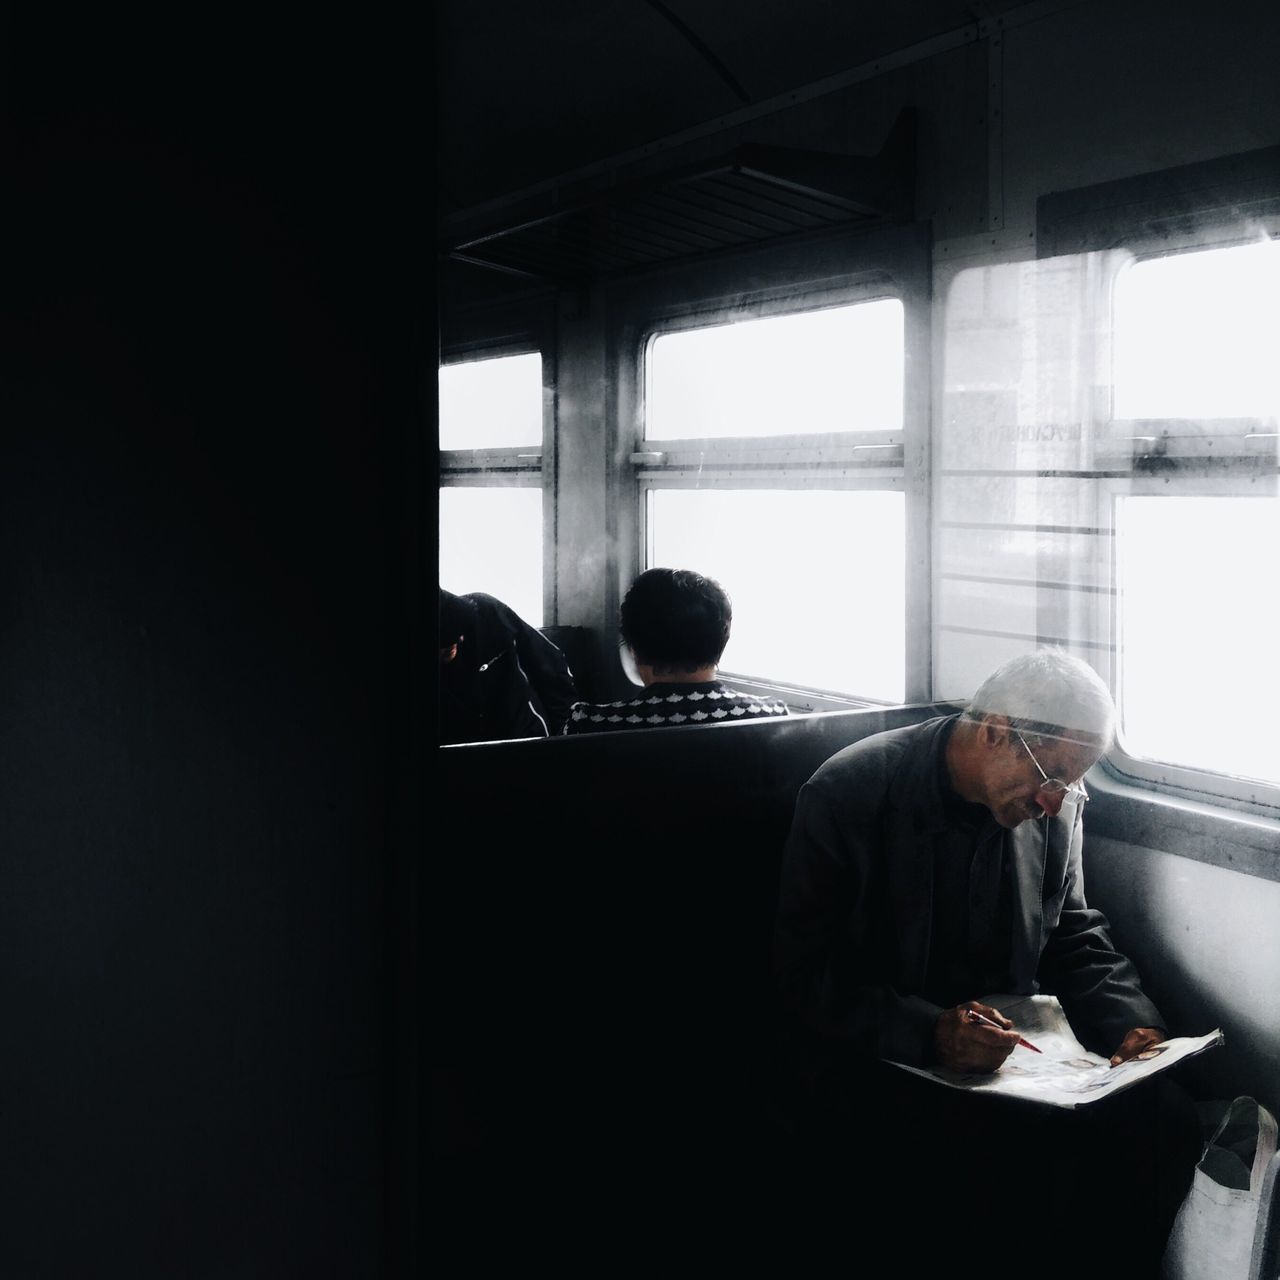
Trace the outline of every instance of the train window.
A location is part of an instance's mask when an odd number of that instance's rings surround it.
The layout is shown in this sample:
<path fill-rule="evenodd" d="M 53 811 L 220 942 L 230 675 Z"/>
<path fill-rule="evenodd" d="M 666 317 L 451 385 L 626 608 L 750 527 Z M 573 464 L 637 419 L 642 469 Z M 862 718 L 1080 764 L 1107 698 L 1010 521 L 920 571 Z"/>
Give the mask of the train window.
<path fill-rule="evenodd" d="M 1280 611 L 1262 565 L 1280 541 L 1280 386 L 1273 353 L 1280 345 L 1280 244 L 1249 242 L 1236 226 L 1215 245 L 1189 241 L 1145 257 L 1123 247 L 1031 261 L 956 268 L 944 295 L 941 409 L 934 451 L 934 697 L 965 698 L 998 660 L 1040 645 L 1058 645 L 1090 661 L 1114 689 L 1120 716 L 1113 768 L 1138 782 L 1270 812 L 1280 803 L 1280 747 L 1271 728 L 1280 718 L 1269 649 Z"/>
<path fill-rule="evenodd" d="M 725 671 L 821 690 L 855 692 L 874 701 L 901 702 L 905 693 L 905 495 L 899 492 L 723 490 L 658 490 L 649 494 L 650 564 L 693 565 L 720 581 L 730 593 L 734 610 L 733 634 L 721 662 Z"/>
<path fill-rule="evenodd" d="M 1280 499 L 1227 496 L 1130 496 L 1117 499 L 1117 674 L 1121 745 L 1132 756 L 1280 785 L 1280 686 L 1271 676 L 1274 638 L 1280 625 L 1280 601 L 1272 587 L 1270 567 L 1261 565 L 1254 549 L 1280 547 Z"/>
<path fill-rule="evenodd" d="M 543 625 L 542 570 L 542 493 L 539 487 L 441 487 L 439 583 L 455 593 L 483 591 L 500 599 L 534 627 Z"/>
<path fill-rule="evenodd" d="M 1273 355 L 1280 346 L 1280 244 L 1265 239 L 1251 244 L 1195 249 L 1137 260 L 1116 273 L 1113 303 L 1114 413 L 1110 432 L 1135 442 L 1137 475 L 1114 494 L 1115 574 L 1115 673 L 1122 768 L 1140 776 L 1259 801 L 1258 783 L 1280 788 L 1280 742 L 1270 730 L 1280 714 L 1280 691 L 1266 674 L 1280 603 L 1259 574 L 1259 550 L 1280 546 L 1280 497 L 1276 497 L 1276 421 L 1280 416 L 1280 372 Z M 1191 697 L 1169 698 L 1168 689 L 1190 687 Z"/>
<path fill-rule="evenodd" d="M 534 352 L 443 365 L 439 372 L 440 449 L 445 450 L 466 450 L 527 445 L 540 448 L 543 440 L 541 355 Z"/>
<path fill-rule="evenodd" d="M 725 675 L 818 694 L 794 705 L 821 704 L 821 695 L 885 702 L 905 701 L 907 505 L 903 482 L 904 305 L 897 297 L 863 297 L 849 303 L 709 324 L 695 321 L 651 335 L 645 351 L 642 447 L 637 456 L 644 564 L 692 566 L 720 580 L 735 604 L 733 636 L 721 662 Z"/>
<path fill-rule="evenodd" d="M 1174 254 L 1137 261 L 1117 275 L 1114 294 L 1114 416 L 1121 419 L 1170 419 L 1264 417 L 1280 412 L 1280 364 L 1274 357 L 1280 349 L 1280 245 L 1265 241 L 1256 244 Z"/>
<path fill-rule="evenodd" d="M 645 437 L 658 439 L 752 437 L 873 430 L 901 430 L 903 414 L 904 316 L 901 300 L 892 298 L 656 335 L 649 354 Z"/>
<path fill-rule="evenodd" d="M 439 518 L 440 584 L 456 592 L 484 591 L 501 599 L 535 627 L 543 624 L 543 417 L 542 358 L 536 351 L 447 363 L 439 369 L 441 470 Z"/>

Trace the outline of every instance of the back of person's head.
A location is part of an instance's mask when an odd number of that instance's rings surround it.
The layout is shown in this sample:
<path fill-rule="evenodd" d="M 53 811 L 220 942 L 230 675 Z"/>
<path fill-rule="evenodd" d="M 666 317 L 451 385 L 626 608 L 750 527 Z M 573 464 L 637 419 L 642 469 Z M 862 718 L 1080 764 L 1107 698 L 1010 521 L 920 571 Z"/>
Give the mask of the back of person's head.
<path fill-rule="evenodd" d="M 623 640 L 629 645 L 638 660 L 661 670 L 694 672 L 701 667 L 717 664 L 728 642 L 732 619 L 731 600 L 716 581 L 690 570 L 655 568 L 642 573 L 633 583 L 620 606 L 620 629 Z"/>
<path fill-rule="evenodd" d="M 981 685 L 968 704 L 965 716 L 974 721 L 989 715 L 1005 716 L 1016 729 L 1042 735 L 1076 739 L 1105 749 L 1113 739 L 1116 709 L 1106 684 L 1089 665 L 1059 649 L 1044 649 L 1014 658 L 1001 666 Z"/>

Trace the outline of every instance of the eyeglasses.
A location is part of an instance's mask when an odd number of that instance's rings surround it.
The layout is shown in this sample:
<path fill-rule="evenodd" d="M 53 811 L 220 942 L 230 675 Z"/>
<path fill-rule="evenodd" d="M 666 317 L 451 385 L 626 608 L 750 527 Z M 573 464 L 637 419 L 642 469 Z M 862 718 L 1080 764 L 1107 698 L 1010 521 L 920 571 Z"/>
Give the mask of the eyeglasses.
<path fill-rule="evenodd" d="M 1019 731 L 1013 730 L 1043 779 L 1041 791 L 1078 802 L 1086 802 L 1090 797 L 1082 782 L 1075 784 L 1067 784 L 1059 779 L 1048 776 Z"/>

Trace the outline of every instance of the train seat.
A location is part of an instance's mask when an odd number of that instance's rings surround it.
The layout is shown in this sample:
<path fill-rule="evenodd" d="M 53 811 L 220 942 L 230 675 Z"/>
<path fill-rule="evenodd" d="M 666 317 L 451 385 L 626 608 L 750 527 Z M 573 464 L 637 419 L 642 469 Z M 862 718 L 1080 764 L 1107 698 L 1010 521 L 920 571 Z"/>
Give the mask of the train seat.
<path fill-rule="evenodd" d="M 723 1167 L 727 1153 L 770 1141 L 767 1120 L 753 1109 L 750 1066 L 767 1021 L 768 963 L 781 854 L 799 788 L 826 757 L 861 737 L 950 711 L 948 706 L 923 705 L 793 717 L 766 723 L 664 729 L 452 747 L 440 751 L 437 830 L 447 834 L 425 869 L 436 1068 L 452 1113 L 440 1132 L 457 1135 L 451 1157 L 506 1176 L 536 1153 L 572 1153 L 571 1166 L 618 1179 L 622 1152 L 630 1152 L 639 1168 L 667 1152 L 693 1181 Z"/>

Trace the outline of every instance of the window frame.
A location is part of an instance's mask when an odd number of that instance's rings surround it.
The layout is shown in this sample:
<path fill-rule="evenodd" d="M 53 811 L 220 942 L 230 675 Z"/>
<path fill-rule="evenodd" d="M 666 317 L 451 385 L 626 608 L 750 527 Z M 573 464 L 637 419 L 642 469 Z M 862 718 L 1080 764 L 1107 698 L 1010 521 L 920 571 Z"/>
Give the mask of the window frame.
<path fill-rule="evenodd" d="M 824 489 L 896 491 L 906 494 L 905 677 L 903 704 L 928 700 L 932 686 L 929 643 L 930 571 L 929 459 L 931 398 L 931 240 L 927 227 L 912 225 L 783 251 L 757 252 L 755 271 L 722 262 L 685 275 L 677 302 L 660 302 L 642 286 L 621 301 L 617 353 L 619 392 L 617 461 L 623 487 L 619 592 L 647 566 L 651 544 L 648 494 L 661 488 Z M 649 357 L 654 340 L 664 334 L 722 324 L 894 298 L 903 305 L 904 371 L 902 430 L 664 441 L 644 438 Z M 796 710 L 846 710 L 852 707 L 890 705 L 867 697 L 726 671 L 723 678 L 752 692 L 774 692 Z M 844 259 L 847 268 L 834 274 L 829 266 L 833 256 Z M 745 277 L 756 285 L 747 291 L 739 286 Z"/>
<path fill-rule="evenodd" d="M 1094 299 L 1094 311 L 1108 363 L 1106 415 L 1094 424 L 1094 464 L 1099 476 L 1096 493 L 1098 526 L 1109 535 L 1099 540 L 1110 591 L 1109 608 L 1099 611 L 1100 640 L 1108 658 L 1110 686 L 1120 706 L 1120 603 L 1118 574 L 1117 499 L 1124 496 L 1239 496 L 1242 500 L 1280 497 L 1280 452 L 1277 419 L 1249 417 L 1209 419 L 1183 418 L 1125 419 L 1114 417 L 1114 289 L 1122 273 L 1143 262 L 1176 254 L 1212 251 L 1257 243 L 1259 228 L 1275 239 L 1280 238 L 1280 214 L 1251 218 L 1247 226 L 1238 221 L 1197 219 L 1197 225 L 1174 234 L 1130 238 L 1112 247 Z M 1100 765 L 1116 779 L 1160 793 L 1269 817 L 1280 817 L 1280 784 L 1217 773 L 1205 768 L 1160 761 L 1131 753 L 1124 746 L 1123 726 L 1117 718 L 1116 741 Z"/>
<path fill-rule="evenodd" d="M 438 488 L 537 488 L 543 493 L 541 518 L 543 627 L 556 625 L 556 540 L 555 536 L 556 462 L 555 370 L 552 344 L 542 334 L 522 334 L 495 339 L 471 341 L 441 348 L 437 370 L 447 366 L 535 353 L 540 358 L 541 408 L 541 440 L 538 445 L 504 446 L 473 449 L 438 450 Z"/>
<path fill-rule="evenodd" d="M 1108 537 L 1111 589 L 1109 610 L 1111 685 L 1117 701 L 1117 737 L 1104 762 L 1115 777 L 1189 799 L 1226 803 L 1246 811 L 1280 817 L 1280 785 L 1216 772 L 1206 768 L 1163 761 L 1131 753 L 1125 746 L 1124 727 L 1120 720 L 1120 603 L 1118 565 L 1120 550 L 1117 536 Z M 1242 501 L 1276 499 L 1280 493 L 1243 493 L 1236 477 L 1207 475 L 1202 471 L 1192 471 L 1177 478 L 1175 494 L 1170 492 L 1172 477 L 1143 477 L 1126 481 L 1104 481 L 1100 493 L 1100 508 L 1106 511 L 1107 526 L 1115 535 L 1117 500 L 1122 497 L 1221 496 L 1235 497 Z"/>

